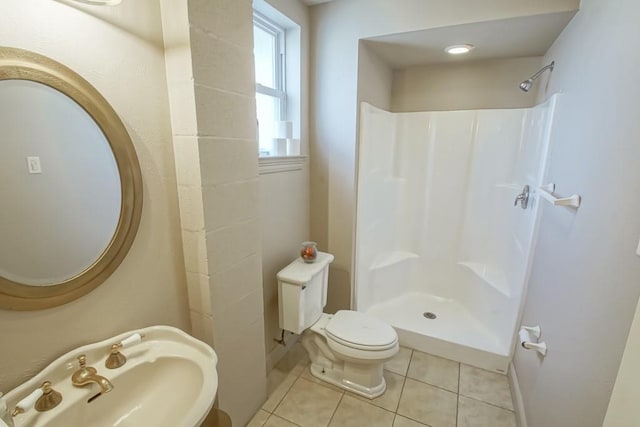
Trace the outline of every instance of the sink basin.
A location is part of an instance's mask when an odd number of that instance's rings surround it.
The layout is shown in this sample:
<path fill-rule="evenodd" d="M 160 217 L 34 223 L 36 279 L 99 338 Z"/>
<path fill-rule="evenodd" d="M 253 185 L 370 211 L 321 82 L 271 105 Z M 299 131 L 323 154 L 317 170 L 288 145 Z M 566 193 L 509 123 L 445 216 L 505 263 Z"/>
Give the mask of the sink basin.
<path fill-rule="evenodd" d="M 197 427 L 203 422 L 214 402 L 217 390 L 218 380 L 216 369 L 217 359 L 215 352 L 206 344 L 173 327 L 155 326 L 127 332 L 104 341 L 78 348 L 57 359 L 33 378 L 5 395 L 9 408 L 15 407 L 16 403 L 36 389 L 45 381 L 50 381 L 54 389 L 62 394 L 63 400 L 57 407 L 45 412 L 39 412 L 33 409 L 14 418 L 15 427 L 106 427 L 173 426 Z M 71 376 L 78 368 L 77 356 L 87 354 L 87 364 L 97 369 L 99 375 L 106 377 L 113 385 L 113 391 L 99 395 L 99 387 L 94 383 L 81 388 L 72 386 Z M 114 369 L 105 369 L 105 361 L 110 352 L 111 345 L 119 342 L 135 333 L 144 335 L 142 341 L 122 350 L 128 361 L 121 367 Z"/>

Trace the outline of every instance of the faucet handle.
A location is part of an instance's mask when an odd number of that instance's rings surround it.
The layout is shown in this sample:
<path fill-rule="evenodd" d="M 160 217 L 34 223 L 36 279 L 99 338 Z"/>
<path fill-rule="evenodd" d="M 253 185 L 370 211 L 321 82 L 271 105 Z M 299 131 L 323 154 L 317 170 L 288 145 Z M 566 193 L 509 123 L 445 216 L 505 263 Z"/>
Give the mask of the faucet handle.
<path fill-rule="evenodd" d="M 109 369 L 115 369 L 120 367 L 124 365 L 127 361 L 126 356 L 119 351 L 123 344 L 112 344 L 110 354 L 105 361 L 105 367 Z"/>
<path fill-rule="evenodd" d="M 118 368 L 122 366 L 126 363 L 127 359 L 125 355 L 120 352 L 120 350 L 129 346 L 140 343 L 145 334 L 135 333 L 130 336 L 124 339 L 120 342 L 112 345 L 109 355 L 105 361 L 105 367 L 109 369 L 114 369 Z"/>
<path fill-rule="evenodd" d="M 42 385 L 20 401 L 17 404 L 12 414 L 12 417 L 22 414 L 32 409 L 35 406 L 36 411 L 43 412 L 55 408 L 62 400 L 62 395 L 51 387 L 51 382 L 45 380 Z"/>
<path fill-rule="evenodd" d="M 51 382 L 45 381 L 41 387 L 43 394 L 35 403 L 35 409 L 40 412 L 48 411 L 54 408 L 59 405 L 62 400 L 62 395 L 51 387 Z"/>
<path fill-rule="evenodd" d="M 36 389 L 17 403 L 12 413 L 12 417 L 16 417 L 16 416 L 24 413 L 32 409 L 39 398 L 43 395 L 43 391 L 41 387 Z"/>
<path fill-rule="evenodd" d="M 86 356 L 87 355 L 83 354 L 77 357 L 78 360 L 80 368 L 84 368 L 86 365 Z"/>

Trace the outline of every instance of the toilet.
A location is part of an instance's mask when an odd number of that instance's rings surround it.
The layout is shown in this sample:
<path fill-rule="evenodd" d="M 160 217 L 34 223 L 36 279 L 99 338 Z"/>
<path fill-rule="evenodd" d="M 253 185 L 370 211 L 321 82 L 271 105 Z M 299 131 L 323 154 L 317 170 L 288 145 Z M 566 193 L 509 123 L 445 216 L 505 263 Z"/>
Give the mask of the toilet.
<path fill-rule="evenodd" d="M 399 346 L 397 333 L 390 325 L 359 312 L 348 310 L 342 310 L 332 315 L 323 313 L 323 309 L 326 305 L 329 264 L 335 259 L 332 254 L 319 252 L 314 263 L 306 263 L 299 257 L 278 273 L 279 317 L 280 328 L 301 335 L 301 341 L 311 360 L 311 372 L 315 377 L 356 394 L 372 399 L 384 393 L 386 385 L 383 375 L 383 364 L 390 359 L 398 352 Z"/>

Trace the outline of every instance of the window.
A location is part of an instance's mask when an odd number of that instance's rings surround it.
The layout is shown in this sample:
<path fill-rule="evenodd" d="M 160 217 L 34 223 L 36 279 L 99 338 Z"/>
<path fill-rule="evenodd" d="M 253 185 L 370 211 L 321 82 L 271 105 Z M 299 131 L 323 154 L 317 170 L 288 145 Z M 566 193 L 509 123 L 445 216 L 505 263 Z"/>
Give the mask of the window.
<path fill-rule="evenodd" d="M 274 138 L 283 136 L 277 134 L 279 122 L 287 120 L 287 101 L 285 75 L 285 30 L 281 27 L 258 12 L 254 12 L 254 47 L 256 86 L 256 105 L 258 124 L 259 156 L 272 156 L 278 154 L 274 142 Z"/>

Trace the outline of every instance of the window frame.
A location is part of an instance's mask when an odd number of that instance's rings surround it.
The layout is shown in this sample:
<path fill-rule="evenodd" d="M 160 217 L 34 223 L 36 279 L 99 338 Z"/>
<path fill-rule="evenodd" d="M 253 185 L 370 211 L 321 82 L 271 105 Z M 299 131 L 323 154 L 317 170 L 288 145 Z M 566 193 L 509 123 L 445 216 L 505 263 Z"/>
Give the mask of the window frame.
<path fill-rule="evenodd" d="M 288 120 L 287 113 L 286 71 L 286 29 L 259 12 L 254 10 L 253 13 L 253 25 L 273 36 L 274 40 L 274 58 L 273 56 L 275 86 L 273 87 L 264 85 L 256 82 L 255 87 L 256 94 L 260 94 L 272 97 L 279 100 L 279 106 L 278 117 L 274 117 L 274 121 L 283 121 Z M 272 146 L 269 152 L 269 156 L 273 156 L 274 147 Z"/>

